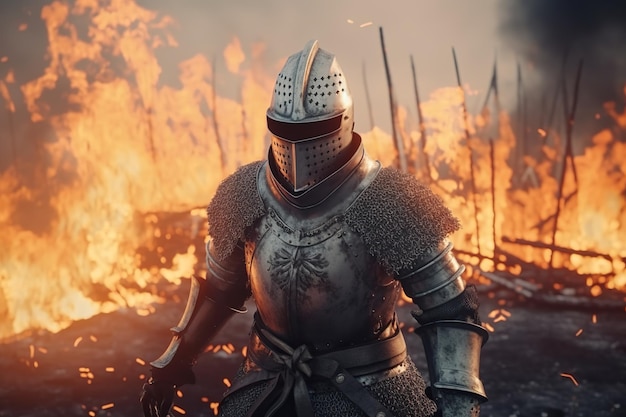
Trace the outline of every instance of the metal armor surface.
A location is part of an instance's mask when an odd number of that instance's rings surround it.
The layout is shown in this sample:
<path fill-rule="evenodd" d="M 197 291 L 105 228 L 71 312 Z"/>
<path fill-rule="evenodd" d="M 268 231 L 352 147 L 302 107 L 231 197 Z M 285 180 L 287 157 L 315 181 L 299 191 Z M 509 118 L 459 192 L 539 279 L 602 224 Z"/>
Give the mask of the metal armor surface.
<path fill-rule="evenodd" d="M 353 101 L 343 72 L 334 55 L 318 47 L 317 41 L 309 41 L 303 50 L 290 56 L 277 77 L 271 104 L 267 111 L 267 124 L 272 136 L 270 156 L 277 168 L 277 172 L 294 195 L 314 186 L 339 168 L 351 154 L 353 119 Z"/>
<path fill-rule="evenodd" d="M 307 209 L 295 210 L 280 192 L 272 178 L 272 172 L 267 165 L 259 171 L 258 185 L 259 193 L 269 213 L 259 219 L 245 247 L 245 255 L 252 293 L 257 304 L 258 313 L 266 326 L 275 334 L 293 346 L 306 344 L 316 353 L 390 336 L 384 333 L 394 331 L 389 324 L 395 322 L 394 310 L 399 292 L 399 283 L 380 268 L 359 235 L 343 223 L 343 214 L 375 178 L 380 168 L 378 164 L 363 154 L 361 160 L 339 187 L 335 189 L 322 203 Z"/>

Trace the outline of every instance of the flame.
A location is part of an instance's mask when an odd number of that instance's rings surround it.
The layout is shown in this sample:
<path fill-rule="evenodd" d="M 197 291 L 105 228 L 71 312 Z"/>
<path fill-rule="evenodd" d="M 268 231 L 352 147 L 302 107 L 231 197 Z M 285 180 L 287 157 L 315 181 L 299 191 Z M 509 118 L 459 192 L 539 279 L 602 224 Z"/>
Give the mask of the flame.
<path fill-rule="evenodd" d="M 265 156 L 269 144 L 264 117 L 277 70 L 285 60 L 265 65 L 265 44 L 244 45 L 234 36 L 221 55 L 230 74 L 238 79 L 242 90 L 238 100 L 218 95 L 219 76 L 210 60 L 199 54 L 178 63 L 177 86 L 165 84 L 156 51 L 178 47 L 169 30 L 174 20 L 126 0 L 76 0 L 72 2 L 53 1 L 40 10 L 48 35 L 47 62 L 38 78 L 16 87 L 13 68 L 0 81 L 1 106 L 10 119 L 23 107 L 33 128 L 27 138 L 40 152 L 39 159 L 20 156 L 0 176 L 0 285 L 0 339 L 38 328 L 56 332 L 81 319 L 127 307 L 143 315 L 155 312 L 151 304 L 164 301 L 154 285 L 161 282 L 176 284 L 196 272 L 199 257 L 188 237 L 203 236 L 205 218 L 203 209 L 222 179 L 241 165 Z M 503 110 L 463 118 L 463 94 L 477 94 L 477 90 L 443 86 L 421 103 L 427 135 L 426 144 L 432 186 L 463 223 L 463 230 L 453 237 L 456 248 L 489 257 L 505 236 L 549 243 L 550 229 L 546 222 L 556 211 L 558 182 L 554 174 L 561 150 L 544 142 L 542 159 L 525 156 L 526 170 L 520 175 L 509 165 L 517 143 L 508 115 Z M 568 175 L 566 194 L 576 190 L 574 199 L 563 205 L 555 242 L 575 250 L 593 250 L 608 256 L 592 258 L 575 253 L 558 257 L 556 265 L 583 274 L 613 274 L 603 281 L 594 278 L 588 282 L 589 294 L 598 296 L 608 289 L 626 289 L 624 230 L 626 226 L 626 145 L 616 138 L 626 127 L 626 113 L 615 103 L 607 103 L 601 111 L 614 121 L 615 128 L 597 132 L 584 152 L 574 157 L 580 180 L 576 185 Z M 388 166 L 396 160 L 392 135 L 376 127 L 362 135 L 368 153 Z M 400 106 L 398 118 L 405 149 L 417 149 L 422 134 L 411 122 L 411 111 Z M 548 268 L 549 251 L 519 247 L 510 249 L 520 259 Z M 162 221 L 162 213 L 188 213 L 191 225 L 183 232 Z M 179 231 L 188 239 L 179 247 L 166 249 L 159 241 L 170 241 Z M 495 269 L 492 260 L 473 257 L 474 271 Z M 543 125 L 535 129 L 543 140 L 549 134 L 557 144 L 563 139 Z M 234 353 L 234 345 L 212 345 L 211 350 Z M 156 255 L 157 262 L 146 262 L 141 247 Z M 512 186 L 518 174 L 527 186 Z M 410 171 L 421 177 L 417 163 L 410 165 Z M 507 321 L 502 309 L 494 321 Z M 516 276 L 522 273 L 519 267 L 508 271 Z M 0 62 L 9 63 L 9 57 L 0 57 Z"/>
<path fill-rule="evenodd" d="M 265 111 L 270 78 L 254 73 L 254 61 L 250 70 L 239 70 L 241 46 L 236 38 L 225 50 L 225 55 L 236 54 L 232 61 L 242 76 L 242 104 L 215 94 L 212 64 L 199 54 L 179 64 L 179 88 L 159 84 L 161 69 L 154 53 L 157 49 L 177 46 L 168 29 L 172 21 L 129 1 L 115 0 L 104 5 L 95 1 L 75 1 L 73 5 L 55 0 L 40 11 L 48 32 L 48 63 L 41 76 L 19 87 L 32 123 L 49 125 L 50 138 L 31 138 L 41 143 L 48 162 L 39 170 L 35 186 L 31 186 L 15 164 L 0 174 L 0 222 L 3 226 L 0 259 L 0 339 L 38 327 L 57 332 L 75 321 L 124 306 L 147 312 L 151 303 L 163 301 L 149 286 L 162 278 L 176 284 L 193 273 L 198 260 L 192 246 L 176 254 L 162 254 L 163 268 L 143 267 L 137 248 L 152 245 L 162 228 L 155 213 L 183 211 L 206 205 L 220 180 L 240 165 L 264 156 L 265 133 L 262 122 L 247 122 L 243 141 L 243 114 L 258 114 Z M 0 95 L 6 110 L 15 113 L 15 100 L 6 86 L 13 81 L 10 75 L 0 82 Z M 45 219 L 33 227 L 33 219 L 19 217 L 25 207 L 33 207 L 33 216 Z M 74 23 L 77 17 L 89 19 L 88 31 L 81 31 Z M 49 95 L 62 94 L 63 108 L 54 108 Z M 252 61 L 260 59 L 264 49 L 258 45 L 252 47 Z M 214 124 L 208 122 L 219 112 Z"/>

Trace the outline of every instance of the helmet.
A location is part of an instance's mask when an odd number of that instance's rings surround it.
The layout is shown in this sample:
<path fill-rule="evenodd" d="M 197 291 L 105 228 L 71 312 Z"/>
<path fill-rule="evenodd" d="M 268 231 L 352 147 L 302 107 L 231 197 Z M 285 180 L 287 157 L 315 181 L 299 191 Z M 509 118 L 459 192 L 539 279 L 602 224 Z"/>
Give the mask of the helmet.
<path fill-rule="evenodd" d="M 267 111 L 267 126 L 272 136 L 270 154 L 273 164 L 282 183 L 287 183 L 291 188 L 290 192 L 299 193 L 312 187 L 339 169 L 349 157 L 352 139 L 353 119 L 353 103 L 344 74 L 334 55 L 318 47 L 318 42 L 314 40 L 308 42 L 303 50 L 289 57 L 277 78 L 270 107 Z"/>

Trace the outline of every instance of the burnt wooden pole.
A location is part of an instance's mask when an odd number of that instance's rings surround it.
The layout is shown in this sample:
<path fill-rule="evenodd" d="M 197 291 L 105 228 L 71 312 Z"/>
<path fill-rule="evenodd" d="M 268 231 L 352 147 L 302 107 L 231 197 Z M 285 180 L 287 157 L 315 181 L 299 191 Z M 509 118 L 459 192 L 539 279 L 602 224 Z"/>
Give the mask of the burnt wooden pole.
<path fill-rule="evenodd" d="M 375 124 L 372 108 L 371 103 L 368 84 L 367 82 L 366 69 L 365 62 L 363 62 L 362 67 L 362 74 L 364 85 L 365 94 L 366 98 L 366 102 L 368 113 L 370 124 L 370 130 L 373 131 Z"/>
<path fill-rule="evenodd" d="M 583 64 L 583 60 L 581 59 L 578 66 L 574 88 L 574 94 L 571 108 L 568 114 L 567 110 L 568 102 L 567 91 L 565 83 L 565 76 L 563 79 L 563 91 L 564 109 L 566 121 L 566 139 L 565 148 L 562 161 L 559 179 L 559 184 L 557 198 L 557 205 L 554 217 L 554 222 L 551 239 L 551 243 L 554 247 L 556 239 L 556 234 L 558 230 L 558 224 L 561 208 L 561 204 L 565 204 L 570 196 L 563 200 L 563 192 L 567 163 L 568 159 L 572 167 L 572 172 L 576 186 L 576 193 L 578 186 L 578 181 L 572 147 L 572 135 L 575 118 L 575 114 L 577 106 L 579 87 Z M 554 251 L 551 250 L 549 266 L 553 267 Z"/>
<path fill-rule="evenodd" d="M 491 196 L 492 214 L 493 212 L 492 221 L 492 228 L 493 252 L 493 256 L 494 268 L 498 265 L 498 251 L 497 238 L 496 227 L 497 221 L 496 197 L 495 174 L 495 150 L 494 139 L 489 139 L 490 149 L 491 178 Z"/>
<path fill-rule="evenodd" d="M 427 139 L 424 119 L 421 107 L 421 104 L 418 87 L 416 73 L 413 57 L 411 54 L 410 58 L 413 82 L 414 91 L 416 102 L 417 111 L 420 136 L 420 148 L 425 182 L 432 182 L 432 179 L 430 169 L 430 163 L 428 155 L 426 151 L 426 143 Z M 415 160 L 417 166 L 420 159 L 418 156 Z M 416 172 L 419 172 L 417 167 L 416 165 Z"/>
<path fill-rule="evenodd" d="M 220 159 L 222 167 L 222 172 L 224 176 L 225 174 L 226 167 L 227 161 L 225 152 L 223 148 L 222 141 L 220 134 L 219 127 L 217 120 L 217 104 L 216 81 L 216 61 L 214 57 L 212 64 L 212 92 L 211 96 L 212 106 L 212 124 L 213 128 L 216 138 L 216 142 L 220 155 Z"/>
<path fill-rule="evenodd" d="M 397 162 L 397 167 L 403 172 L 407 172 L 407 167 L 406 156 L 402 139 L 397 132 L 397 121 L 396 102 L 394 94 L 388 62 L 384 40 L 383 28 L 379 27 L 380 40 L 388 88 L 391 116 L 392 137 L 395 145 L 398 157 Z"/>
<path fill-rule="evenodd" d="M 462 85 L 458 63 L 454 47 L 452 50 L 457 81 L 458 86 L 463 95 L 462 105 L 462 109 L 464 120 L 464 128 L 466 143 L 469 153 L 470 181 L 472 200 L 474 209 L 475 225 L 475 230 L 477 242 L 477 247 L 478 253 L 481 253 L 480 240 L 480 229 L 478 217 L 478 208 L 476 200 L 475 170 L 474 168 L 473 153 L 470 139 L 468 115 L 464 89 Z"/>

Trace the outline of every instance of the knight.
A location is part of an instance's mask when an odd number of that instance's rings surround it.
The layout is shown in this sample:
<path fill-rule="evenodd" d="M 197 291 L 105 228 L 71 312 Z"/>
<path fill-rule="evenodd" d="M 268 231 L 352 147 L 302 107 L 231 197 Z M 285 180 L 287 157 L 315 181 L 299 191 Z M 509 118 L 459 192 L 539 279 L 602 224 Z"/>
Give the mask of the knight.
<path fill-rule="evenodd" d="M 461 225 L 439 197 L 412 176 L 382 165 L 368 156 L 358 133 L 354 132 L 353 102 L 345 75 L 334 55 L 310 40 L 303 49 L 289 57 L 277 77 L 266 119 L 272 141 L 266 159 L 243 166 L 221 182 L 207 210 L 210 241 L 206 245 L 206 278 L 193 277 L 187 306 L 164 353 L 151 363 L 152 378 L 144 385 L 141 401 L 146 417 L 166 417 L 175 388 L 195 381 L 193 367 L 195 360 L 230 317 L 245 310 L 245 303 L 252 297 L 256 308 L 246 356 L 219 406 L 220 417 L 266 416 L 476 417 L 486 396 L 479 374 L 481 348 L 488 338 L 479 320 L 477 289 L 462 278 L 464 267 L 454 256 L 449 238 Z M 414 318 L 428 364 L 429 387 L 407 352 L 405 341 L 395 310 L 401 290 L 415 303 Z"/>

